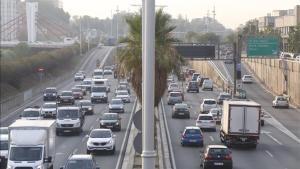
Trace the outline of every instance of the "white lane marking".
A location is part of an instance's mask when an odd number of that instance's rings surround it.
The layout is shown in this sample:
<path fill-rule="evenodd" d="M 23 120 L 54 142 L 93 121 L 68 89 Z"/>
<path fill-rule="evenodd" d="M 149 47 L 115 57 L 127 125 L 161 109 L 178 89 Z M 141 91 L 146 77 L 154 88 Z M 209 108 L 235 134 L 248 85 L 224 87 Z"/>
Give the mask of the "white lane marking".
<path fill-rule="evenodd" d="M 264 110 L 267 115 L 268 113 L 268 116 L 272 117 L 270 118 L 265 119 L 267 122 L 282 132 L 294 140 L 298 143 L 300 144 L 300 139 L 285 127 L 277 120 L 268 112 Z"/>
<path fill-rule="evenodd" d="M 271 154 L 268 150 L 264 151 L 271 157 L 273 158 L 274 157 L 272 153 Z"/>
<path fill-rule="evenodd" d="M 73 152 L 73 154 L 76 154 L 78 150 L 77 147 Z"/>
<path fill-rule="evenodd" d="M 214 141 L 214 140 L 213 136 L 209 136 L 209 138 L 212 140 L 210 141 Z"/>
<path fill-rule="evenodd" d="M 272 132 L 264 130 L 261 130 L 261 134 L 271 134 Z"/>
<path fill-rule="evenodd" d="M 280 145 L 284 145 L 279 141 L 277 140 L 279 139 L 277 139 L 270 134 L 271 133 L 267 133 L 265 134 L 273 140 Z"/>

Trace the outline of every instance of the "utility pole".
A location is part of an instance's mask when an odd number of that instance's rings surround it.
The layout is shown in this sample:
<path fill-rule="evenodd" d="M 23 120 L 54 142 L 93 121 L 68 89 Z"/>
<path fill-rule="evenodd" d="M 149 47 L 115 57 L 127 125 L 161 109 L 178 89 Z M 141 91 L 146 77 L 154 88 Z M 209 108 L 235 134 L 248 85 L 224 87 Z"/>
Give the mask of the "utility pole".
<path fill-rule="evenodd" d="M 110 34 L 112 38 L 113 35 L 113 14 L 111 9 L 111 31 Z"/>
<path fill-rule="evenodd" d="M 234 64 L 233 62 L 234 68 L 234 81 L 233 79 L 234 83 L 233 92 L 233 96 L 237 95 L 236 94 L 236 87 L 237 73 L 236 74 L 237 70 L 236 72 L 237 64 L 237 45 L 235 41 L 233 44 L 233 60 Z"/>
<path fill-rule="evenodd" d="M 90 48 L 90 33 L 89 24 L 89 20 L 87 20 L 87 25 L 88 23 L 87 28 L 88 26 L 87 31 L 87 36 L 88 46 L 88 50 L 87 48 L 88 52 Z"/>
<path fill-rule="evenodd" d="M 79 22 L 80 26 L 80 36 L 79 34 L 80 38 L 80 57 L 82 54 L 82 28 L 81 19 L 81 15 L 79 20 L 80 24 Z"/>
<path fill-rule="evenodd" d="M 141 157 L 142 157 L 142 169 L 154 169 L 155 167 L 156 152 L 154 150 L 154 110 L 155 112 L 154 106 L 155 74 L 155 0 L 146 0 L 143 7 L 145 15 L 144 20 L 145 18 L 144 26 L 145 24 L 145 33 L 142 45 L 144 50 L 143 63 L 142 67 L 143 67 L 142 75 L 144 76 L 144 80 L 142 84 L 143 86 L 142 90 L 143 94 L 144 107 L 142 108 L 143 114 L 142 112 L 143 118 L 142 143 L 143 149 Z"/>
<path fill-rule="evenodd" d="M 117 5 L 116 14 L 116 32 L 117 30 L 116 34 L 116 38 L 117 44 L 118 44 L 119 35 L 118 37 L 119 33 L 118 20 L 119 8 Z"/>

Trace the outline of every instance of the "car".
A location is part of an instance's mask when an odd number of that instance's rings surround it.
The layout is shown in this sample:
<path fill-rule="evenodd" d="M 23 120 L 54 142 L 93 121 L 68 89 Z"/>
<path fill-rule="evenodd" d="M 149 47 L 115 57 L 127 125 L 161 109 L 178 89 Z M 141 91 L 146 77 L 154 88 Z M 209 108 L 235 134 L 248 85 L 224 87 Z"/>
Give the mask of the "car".
<path fill-rule="evenodd" d="M 47 102 L 43 103 L 41 110 L 41 116 L 45 118 L 56 118 L 57 107 L 58 107 L 57 103 L 55 102 Z"/>
<path fill-rule="evenodd" d="M 81 85 L 85 87 L 87 91 L 91 91 L 92 79 L 93 78 L 86 78 L 82 81 Z"/>
<path fill-rule="evenodd" d="M 78 105 L 81 109 L 82 113 L 85 115 L 93 115 L 94 113 L 94 106 L 90 100 L 80 100 L 78 104 Z"/>
<path fill-rule="evenodd" d="M 217 124 L 220 124 L 221 122 L 222 112 L 223 112 L 221 108 L 212 108 L 211 110 L 210 108 L 209 114 L 211 114 L 212 115 L 214 120 L 215 120 Z"/>
<path fill-rule="evenodd" d="M 59 168 L 62 169 L 100 169 L 100 167 L 97 167 L 96 161 L 92 155 L 82 154 L 74 154 L 70 157 L 69 157 L 65 165 L 65 166 Z"/>
<path fill-rule="evenodd" d="M 74 105 L 75 101 L 72 91 L 62 91 L 60 95 L 59 96 L 59 104 L 63 105 L 65 104 L 69 104 Z"/>
<path fill-rule="evenodd" d="M 213 129 L 211 130 L 216 131 L 216 121 L 214 119 L 212 114 L 199 114 L 197 119 L 196 122 L 196 126 L 202 129 Z"/>
<path fill-rule="evenodd" d="M 225 100 L 229 100 L 233 98 L 232 97 L 229 93 L 223 92 L 221 92 L 218 97 L 217 99 L 217 103 L 219 104 L 223 104 L 224 99 Z"/>
<path fill-rule="evenodd" d="M 79 84 L 77 86 L 76 84 L 74 88 L 80 88 L 83 95 L 84 96 L 86 96 L 87 92 L 87 89 L 85 85 Z"/>
<path fill-rule="evenodd" d="M 231 152 L 226 146 L 222 145 L 207 145 L 201 153 L 200 156 L 200 167 L 204 169 L 213 168 L 223 168 L 232 169 L 233 167 L 232 157 Z"/>
<path fill-rule="evenodd" d="M 188 82 L 187 87 L 186 86 L 187 89 L 188 94 L 190 92 L 195 92 L 199 93 L 199 87 L 197 81 L 192 81 Z"/>
<path fill-rule="evenodd" d="M 112 132 L 111 129 L 93 129 L 90 133 L 88 137 L 87 144 L 87 154 L 89 154 L 96 151 L 107 151 L 114 155 L 115 151 L 115 136 Z"/>
<path fill-rule="evenodd" d="M 130 95 L 130 89 L 127 85 L 121 84 L 123 85 L 118 85 L 115 91 L 115 95 L 116 95 L 118 91 L 123 90 L 127 90 Z"/>
<path fill-rule="evenodd" d="M 92 86 L 102 86 L 106 87 L 107 92 L 110 92 L 110 83 L 108 79 L 102 79 L 104 78 L 100 79 L 92 79 Z"/>
<path fill-rule="evenodd" d="M 95 69 L 93 73 L 93 78 L 96 79 L 103 79 L 104 77 L 104 73 L 103 69 Z"/>
<path fill-rule="evenodd" d="M 172 118 L 182 117 L 186 118 L 190 118 L 190 114 L 189 107 L 187 104 L 183 103 L 178 103 L 173 106 L 172 114 Z"/>
<path fill-rule="evenodd" d="M 250 75 L 244 75 L 242 78 L 242 83 L 253 83 L 253 77 Z"/>
<path fill-rule="evenodd" d="M 213 91 L 213 81 L 209 79 L 205 79 L 207 80 L 204 80 L 202 86 L 202 90 L 207 90 L 208 89 L 212 91 Z"/>
<path fill-rule="evenodd" d="M 125 113 L 124 106 L 124 101 L 123 103 L 122 99 L 112 99 L 110 103 L 109 104 L 109 112 L 114 113 Z"/>
<path fill-rule="evenodd" d="M 113 73 L 113 71 L 109 69 L 105 69 L 103 74 L 106 75 L 112 75 Z"/>
<path fill-rule="evenodd" d="M 9 152 L 8 154 L 9 146 L 9 138 L 8 133 L 6 134 L 0 133 L 0 168 L 6 168 L 8 156 Z"/>
<path fill-rule="evenodd" d="M 43 93 L 43 101 L 56 101 L 57 99 L 57 95 L 58 97 L 57 93 L 57 89 L 54 87 L 49 87 L 45 89 Z"/>
<path fill-rule="evenodd" d="M 80 81 L 84 80 L 85 77 L 84 74 L 78 72 L 78 74 L 77 72 L 74 76 L 74 81 Z"/>
<path fill-rule="evenodd" d="M 22 118 L 20 119 L 29 120 L 40 120 L 42 119 L 41 112 L 41 108 L 38 106 L 34 106 L 32 107 L 28 107 L 24 109 L 20 116 Z"/>
<path fill-rule="evenodd" d="M 200 113 L 207 113 L 209 112 L 211 108 L 216 108 L 217 106 L 216 100 L 214 99 L 203 99 L 203 100 L 200 106 Z"/>
<path fill-rule="evenodd" d="M 83 99 L 83 93 L 81 88 L 72 88 L 71 91 L 72 89 L 72 94 L 75 100 L 76 99 Z"/>
<path fill-rule="evenodd" d="M 209 78 L 207 77 L 201 77 L 200 82 L 199 80 L 198 84 L 201 88 L 205 80 L 209 80 Z"/>
<path fill-rule="evenodd" d="M 168 105 L 173 105 L 177 103 L 182 103 L 183 101 L 181 92 L 170 92 L 168 96 Z"/>
<path fill-rule="evenodd" d="M 187 126 L 189 127 L 185 127 L 185 128 L 181 135 L 181 145 L 183 146 L 190 145 L 194 145 L 198 146 L 203 147 L 204 143 L 203 133 L 199 127 L 191 126 Z"/>
<path fill-rule="evenodd" d="M 83 74 L 83 75 L 85 79 L 86 75 L 85 71 L 81 70 L 77 72 Z"/>
<path fill-rule="evenodd" d="M 179 90 L 179 85 L 176 83 L 170 83 L 168 87 L 168 92 L 173 92 L 175 90 Z"/>
<path fill-rule="evenodd" d="M 194 72 L 195 74 L 196 70 L 194 69 L 188 69 L 188 73 L 187 71 L 188 75 L 192 76 Z"/>
<path fill-rule="evenodd" d="M 116 98 L 120 99 L 125 103 L 130 103 L 131 101 L 130 96 L 127 90 L 119 90 L 116 94 Z"/>
<path fill-rule="evenodd" d="M 289 108 L 289 102 L 287 98 L 288 97 L 282 96 L 275 96 L 274 101 L 273 99 L 272 106 L 275 108 Z"/>
<path fill-rule="evenodd" d="M 168 84 L 169 83 L 173 83 L 174 81 L 174 76 L 173 75 L 169 75 L 167 79 Z"/>
<path fill-rule="evenodd" d="M 183 91 L 182 91 L 179 89 L 175 90 L 172 91 L 174 92 L 179 92 L 180 93 L 182 97 L 182 101 L 184 101 L 184 95 Z"/>
<path fill-rule="evenodd" d="M 91 102 L 94 103 L 101 102 L 101 103 L 105 102 L 103 103 L 108 103 L 108 97 L 107 88 L 104 86 L 92 86 L 91 91 Z"/>
<path fill-rule="evenodd" d="M 192 76 L 191 80 L 193 81 L 197 81 L 198 76 L 200 76 L 200 74 L 198 73 L 193 73 Z"/>
<path fill-rule="evenodd" d="M 100 128 L 108 128 L 115 131 L 121 131 L 121 119 L 118 113 L 104 113 L 100 119 Z"/>

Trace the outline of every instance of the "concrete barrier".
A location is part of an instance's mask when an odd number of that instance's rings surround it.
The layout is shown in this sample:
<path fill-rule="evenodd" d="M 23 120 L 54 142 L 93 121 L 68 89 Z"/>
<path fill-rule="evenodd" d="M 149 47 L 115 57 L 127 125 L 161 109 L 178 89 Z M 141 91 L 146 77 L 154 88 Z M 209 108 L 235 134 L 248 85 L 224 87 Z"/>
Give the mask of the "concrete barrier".
<path fill-rule="evenodd" d="M 245 63 L 252 73 L 254 73 L 261 83 L 269 90 L 275 95 L 284 94 L 288 95 L 290 102 L 300 108 L 300 62 L 278 59 L 271 59 L 253 58 L 244 59 L 244 63 Z"/>

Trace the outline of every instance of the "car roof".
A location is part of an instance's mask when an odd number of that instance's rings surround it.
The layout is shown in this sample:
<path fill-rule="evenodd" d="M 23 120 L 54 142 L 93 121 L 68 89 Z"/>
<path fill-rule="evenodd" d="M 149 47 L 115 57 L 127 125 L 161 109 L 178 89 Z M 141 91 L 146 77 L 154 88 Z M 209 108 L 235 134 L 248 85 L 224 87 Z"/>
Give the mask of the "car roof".
<path fill-rule="evenodd" d="M 112 99 L 111 100 L 111 101 L 115 100 L 122 101 L 122 99 L 116 98 Z M 123 90 L 118 90 L 121 91 Z"/>
<path fill-rule="evenodd" d="M 56 104 L 55 105 L 58 103 L 54 102 L 44 102 L 44 105 Z"/>
<path fill-rule="evenodd" d="M 62 91 L 61 93 L 65 93 L 69 92 L 73 93 L 72 92 L 71 90 L 64 90 L 66 91 Z"/>
<path fill-rule="evenodd" d="M 85 102 L 91 102 L 91 100 L 81 100 L 79 101 L 80 103 Z"/>
<path fill-rule="evenodd" d="M 40 108 L 25 108 L 24 111 L 40 111 Z"/>
<path fill-rule="evenodd" d="M 45 89 L 55 89 L 56 91 L 56 87 L 48 87 Z"/>
<path fill-rule="evenodd" d="M 117 93 L 122 92 L 127 92 L 128 94 L 128 91 L 126 90 L 117 90 Z"/>
<path fill-rule="evenodd" d="M 101 128 L 97 128 L 99 129 L 94 129 L 90 132 L 97 131 L 108 131 L 112 132 L 111 129 Z"/>
<path fill-rule="evenodd" d="M 196 126 L 186 126 L 185 129 L 190 130 L 188 129 L 193 129 L 200 130 L 200 128 Z"/>
<path fill-rule="evenodd" d="M 223 145 L 207 145 L 207 148 L 229 148 L 227 146 Z"/>
<path fill-rule="evenodd" d="M 218 95 L 230 95 L 230 94 L 226 92 L 222 92 Z"/>
<path fill-rule="evenodd" d="M 91 81 L 93 79 L 91 78 L 86 78 L 82 81 Z"/>
<path fill-rule="evenodd" d="M 187 108 L 189 106 L 185 103 L 177 103 L 173 106 L 176 108 Z"/>
<path fill-rule="evenodd" d="M 106 115 L 118 115 L 118 113 L 104 113 L 103 116 Z"/>
<path fill-rule="evenodd" d="M 217 101 L 214 99 L 203 99 L 203 101 Z"/>
<path fill-rule="evenodd" d="M 73 106 L 67 106 L 69 107 L 66 106 L 64 107 L 58 107 L 58 110 L 79 110 L 79 107 Z"/>
<path fill-rule="evenodd" d="M 198 117 L 203 116 L 211 116 L 212 118 L 212 114 L 208 113 L 209 114 L 199 114 Z"/>
<path fill-rule="evenodd" d="M 92 160 L 92 155 L 84 154 L 76 154 L 72 155 L 69 159 L 70 160 L 81 160 L 85 159 Z"/>
<path fill-rule="evenodd" d="M 171 93 L 170 91 L 170 95 L 172 93 L 182 93 L 178 91 L 173 91 Z"/>
<path fill-rule="evenodd" d="M 0 140 L 3 141 L 7 141 L 8 139 L 8 134 L 0 134 Z"/>

